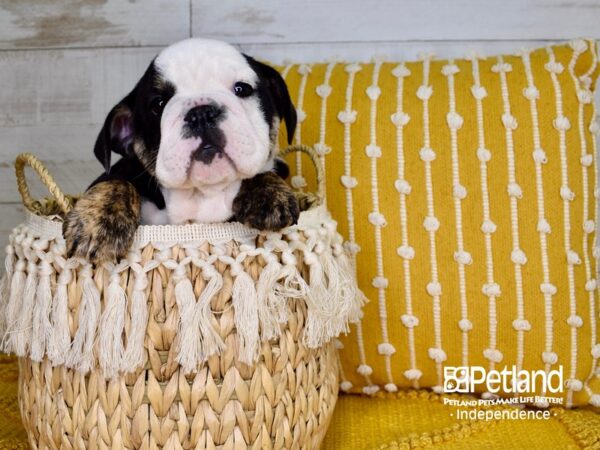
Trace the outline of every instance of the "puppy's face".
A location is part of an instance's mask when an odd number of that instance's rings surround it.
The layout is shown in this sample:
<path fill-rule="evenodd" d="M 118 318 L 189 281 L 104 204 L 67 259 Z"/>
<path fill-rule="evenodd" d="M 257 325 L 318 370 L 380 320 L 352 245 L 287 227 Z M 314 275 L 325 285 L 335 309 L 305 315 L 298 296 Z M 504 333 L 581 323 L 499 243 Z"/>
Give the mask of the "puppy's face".
<path fill-rule="evenodd" d="M 275 70 L 244 55 L 226 43 L 201 39 L 188 39 L 168 47 L 157 56 L 132 92 L 112 109 L 96 144 L 95 154 L 109 171 L 111 150 L 126 156 L 135 155 L 163 187 L 170 189 L 204 188 L 210 186 L 227 185 L 236 180 L 249 178 L 272 167 L 275 154 L 277 130 L 281 119 L 285 120 L 290 141 L 296 124 L 296 115 L 284 82 Z"/>

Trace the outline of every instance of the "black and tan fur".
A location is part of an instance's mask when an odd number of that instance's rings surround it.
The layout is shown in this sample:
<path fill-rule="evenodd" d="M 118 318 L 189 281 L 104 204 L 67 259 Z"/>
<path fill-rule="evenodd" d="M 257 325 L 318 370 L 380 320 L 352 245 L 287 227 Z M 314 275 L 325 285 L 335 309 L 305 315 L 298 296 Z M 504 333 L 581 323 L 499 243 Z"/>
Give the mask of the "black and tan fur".
<path fill-rule="evenodd" d="M 113 261 L 126 255 L 139 223 L 140 207 L 140 195 L 133 185 L 126 181 L 116 180 L 103 181 L 91 186 L 77 202 L 66 218 L 63 226 L 64 236 L 67 243 L 67 251 L 69 255 L 75 255 L 89 260 L 93 262 L 108 261 Z"/>
<path fill-rule="evenodd" d="M 276 231 L 286 226 L 297 222 L 300 210 L 299 204 L 294 193 L 280 176 L 273 172 L 266 172 L 244 181 L 238 194 L 233 203 L 234 219 L 260 230 Z"/>

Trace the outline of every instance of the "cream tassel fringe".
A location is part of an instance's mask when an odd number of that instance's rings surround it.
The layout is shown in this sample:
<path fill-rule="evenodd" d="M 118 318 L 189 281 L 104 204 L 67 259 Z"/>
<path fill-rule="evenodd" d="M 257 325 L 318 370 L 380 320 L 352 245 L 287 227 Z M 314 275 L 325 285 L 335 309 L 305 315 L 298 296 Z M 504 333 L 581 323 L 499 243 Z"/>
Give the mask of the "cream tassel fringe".
<path fill-rule="evenodd" d="M 309 287 L 302 278 L 295 265 L 285 265 L 280 267 L 280 274 L 277 281 L 267 293 L 266 301 L 272 314 L 274 314 L 276 320 L 279 324 L 286 323 L 289 318 L 290 310 L 288 305 L 288 301 L 293 301 L 303 299 L 307 294 Z M 280 329 L 277 328 L 276 336 L 280 336 Z M 259 295 L 259 305 L 264 297 Z M 263 339 L 267 339 L 264 335 Z"/>
<path fill-rule="evenodd" d="M 15 352 L 14 343 L 14 336 L 17 329 L 17 322 L 19 315 L 21 305 L 22 307 L 23 294 L 26 281 L 26 273 L 25 275 L 26 261 L 19 259 L 15 265 L 15 270 L 11 280 L 10 281 L 10 293 L 7 305 L 5 310 L 6 324 L 6 333 L 3 339 L 3 350 L 8 353 Z M 25 355 L 17 355 L 21 356 Z"/>
<path fill-rule="evenodd" d="M 148 281 L 147 272 L 157 267 L 158 261 L 151 261 L 143 268 L 137 264 L 131 266 L 136 273 L 133 292 L 130 301 L 131 305 L 130 322 L 130 328 L 124 355 L 122 361 L 121 370 L 125 372 L 133 372 L 143 363 L 145 334 L 149 315 L 147 302 L 146 289 L 148 285 Z"/>
<path fill-rule="evenodd" d="M 224 343 L 210 323 L 211 319 L 210 300 L 222 287 L 222 278 L 213 267 L 206 266 L 203 270 L 203 276 L 210 276 L 197 302 L 194 294 L 192 284 L 187 275 L 184 268 L 180 265 L 175 269 L 174 276 L 175 284 L 175 295 L 180 314 L 179 334 L 180 348 L 176 359 L 181 365 L 186 374 L 194 371 L 199 362 L 207 360 L 212 354 L 219 353 L 224 347 Z"/>
<path fill-rule="evenodd" d="M 9 286 L 9 282 L 10 278 L 6 272 L 5 272 L 0 280 L 0 336 L 4 336 L 6 332 L 7 327 L 6 322 L 6 317 L 5 313 L 8 302 Z M 2 349 L 2 339 L 0 339 L 0 349 Z"/>
<path fill-rule="evenodd" d="M 39 270 L 39 284 L 38 284 L 34 310 L 30 357 L 34 361 L 41 362 L 46 354 L 46 346 L 49 344 L 52 333 L 52 326 L 50 318 L 52 298 L 50 276 L 53 272 L 53 267 L 48 261 L 44 260 L 40 263 Z"/>
<path fill-rule="evenodd" d="M 178 363 L 181 364 L 185 374 L 192 372 L 198 363 L 197 356 L 197 349 L 199 338 L 199 330 L 194 330 L 192 325 L 193 321 L 194 307 L 196 301 L 191 281 L 187 278 L 184 267 L 180 266 L 175 269 L 173 276 L 175 284 L 175 293 L 176 301 L 179 311 L 179 336 L 180 346 L 177 358 Z"/>
<path fill-rule="evenodd" d="M 2 349 L 2 339 L 7 331 L 6 310 L 8 304 L 10 292 L 10 285 L 13 273 L 15 261 L 15 251 L 13 246 L 10 244 L 6 246 L 5 271 L 0 282 L 0 349 Z M 10 240 L 12 243 L 13 237 L 11 234 Z"/>
<path fill-rule="evenodd" d="M 72 270 L 75 266 L 74 260 L 71 260 L 66 262 L 61 272 L 58 277 L 55 294 L 52 300 L 51 320 L 52 326 L 52 330 L 48 346 L 48 356 L 54 365 L 61 365 L 65 363 L 71 343 L 68 319 L 68 286 L 72 280 Z"/>
<path fill-rule="evenodd" d="M 276 291 L 276 286 L 278 281 L 282 276 L 282 267 L 273 256 L 263 269 L 256 284 L 258 315 L 260 323 L 261 334 L 262 340 L 270 340 L 280 335 L 280 328 L 279 324 L 287 319 L 285 312 L 286 307 L 285 303 L 286 299 L 280 295 L 280 292 Z"/>
<path fill-rule="evenodd" d="M 236 329 L 240 344 L 239 355 L 240 361 L 249 364 L 253 363 L 258 357 L 259 340 L 259 315 L 258 313 L 259 305 L 257 293 L 252 277 L 247 273 L 239 262 L 235 262 L 231 267 L 231 272 L 235 279 L 233 286 L 232 297 L 232 302 L 234 310 L 234 317 Z"/>
<path fill-rule="evenodd" d="M 329 331 L 333 328 L 332 323 L 335 319 L 334 312 L 330 310 L 333 308 L 328 304 L 332 298 L 337 300 L 335 296 L 337 288 L 337 278 L 333 277 L 329 279 L 329 286 L 326 284 L 328 280 L 324 277 L 324 268 L 315 253 L 304 253 L 304 261 L 309 267 L 309 285 L 310 289 L 306 298 L 308 308 L 308 316 L 306 322 L 304 337 L 305 344 L 309 347 L 317 347 L 324 341 Z"/>
<path fill-rule="evenodd" d="M 8 253 L 5 261 L 5 265 L 7 269 L 5 274 L 7 291 L 4 298 L 2 299 L 3 327 L 0 343 L 0 350 L 8 353 L 13 352 L 12 335 L 18 314 L 26 277 L 24 272 L 26 265 L 20 244 L 24 236 L 21 233 L 22 225 L 15 229 L 10 237 L 12 259 Z"/>
<path fill-rule="evenodd" d="M 197 357 L 197 361 L 206 361 L 208 357 L 214 354 L 218 354 L 225 348 L 225 344 L 219 334 L 212 326 L 211 321 L 214 317 L 211 310 L 211 299 L 222 289 L 223 281 L 221 274 L 211 265 L 205 265 L 202 270 L 202 274 L 208 282 L 202 291 L 195 307 L 194 316 L 195 326 L 200 329 L 200 334 L 201 342 L 200 351 Z"/>
<path fill-rule="evenodd" d="M 127 300 L 125 291 L 120 285 L 120 277 L 116 268 L 110 275 L 110 281 L 107 287 L 104 299 L 105 309 L 101 316 L 99 330 L 99 361 L 106 377 L 111 378 L 115 377 L 121 367 L 122 361 L 124 354 L 123 335 L 125 323 L 126 307 Z"/>
<path fill-rule="evenodd" d="M 37 265 L 30 261 L 27 264 L 27 274 L 22 298 L 17 301 L 22 301 L 12 337 L 13 343 L 13 350 L 17 356 L 26 356 L 30 348 L 34 307 L 37 287 Z"/>
<path fill-rule="evenodd" d="M 80 272 L 82 280 L 82 298 L 78 318 L 78 328 L 68 355 L 66 363 L 67 367 L 72 367 L 83 373 L 88 372 L 94 365 L 94 355 L 93 350 L 97 326 L 99 321 L 101 305 L 100 302 L 100 295 L 92 277 L 92 265 L 86 264 Z"/>
<path fill-rule="evenodd" d="M 299 272 L 295 264 L 291 265 L 285 265 L 283 268 L 283 283 L 277 283 L 274 288 L 277 296 L 284 299 L 288 298 L 295 299 L 302 299 L 308 295 L 309 286 L 308 285 Z M 287 321 L 289 310 L 286 308 L 282 313 L 281 320 L 283 322 Z"/>
<path fill-rule="evenodd" d="M 350 274 L 337 264 L 330 252 L 316 247 L 317 254 L 305 252 L 304 259 L 305 263 L 309 265 L 309 285 L 310 289 L 306 299 L 308 306 L 308 315 L 304 338 L 305 344 L 311 348 L 316 348 L 327 342 L 333 337 L 348 331 L 348 317 L 350 312 L 355 313 L 356 309 L 362 302 L 355 287 L 355 282 Z"/>
<path fill-rule="evenodd" d="M 175 299 L 179 312 L 177 361 L 185 374 L 192 372 L 212 355 L 220 353 L 225 347 L 223 340 L 213 326 L 215 319 L 211 310 L 211 302 L 223 288 L 223 277 L 214 266 L 217 259 L 229 266 L 233 280 L 231 296 L 236 330 L 239 346 L 236 350 L 240 361 L 251 365 L 258 357 L 261 339 L 270 340 L 280 336 L 280 325 L 289 319 L 291 301 L 306 301 L 307 309 L 303 339 L 307 347 L 318 347 L 348 329 L 348 322 L 358 321 L 365 298 L 357 287 L 352 266 L 341 244 L 343 240 L 335 231 L 335 223 L 324 220 L 319 230 L 308 228 L 288 237 L 288 242 L 276 236 L 262 249 L 240 247 L 240 252 L 235 259 L 227 255 L 225 247 L 213 246 L 214 253 L 207 255 L 192 246 L 185 249 L 187 256 L 179 262 L 169 259 L 170 247 L 166 247 L 143 267 L 139 264 L 142 256 L 134 252 L 118 266 L 106 266 L 111 276 L 105 291 L 103 304 L 93 277 L 96 269 L 78 259 L 62 259 L 63 250 L 59 247 L 48 250 L 48 240 L 36 240 L 23 228 L 16 230 L 7 249 L 6 276 L 0 289 L 0 328 L 4 333 L 0 348 L 40 362 L 46 354 L 53 365 L 65 365 L 85 373 L 99 365 L 107 378 L 133 371 L 144 363 L 144 346 L 149 313 L 147 291 L 149 279 L 147 273 L 161 264 L 172 271 Z M 244 267 L 246 260 L 260 255 L 265 258 L 266 263 L 256 281 Z M 205 284 L 198 299 L 188 272 L 190 263 L 200 268 Z M 119 274 L 128 268 L 135 279 L 129 305 Z M 70 297 L 77 291 L 81 292 L 75 324 L 70 323 Z M 304 269 L 298 270 L 297 251 L 303 252 Z M 59 267 L 55 287 L 52 279 L 55 267 Z M 77 274 L 77 287 L 71 279 Z M 129 331 L 125 332 L 129 313 Z M 71 343 L 71 328 L 75 333 Z"/>
<path fill-rule="evenodd" d="M 338 249 L 334 248 L 333 254 L 337 264 L 339 272 L 346 280 L 342 285 L 341 298 L 343 304 L 347 305 L 347 309 L 343 310 L 348 323 L 357 323 L 362 318 L 362 307 L 367 303 L 367 299 L 363 293 L 358 287 L 350 259 L 340 245 Z"/>

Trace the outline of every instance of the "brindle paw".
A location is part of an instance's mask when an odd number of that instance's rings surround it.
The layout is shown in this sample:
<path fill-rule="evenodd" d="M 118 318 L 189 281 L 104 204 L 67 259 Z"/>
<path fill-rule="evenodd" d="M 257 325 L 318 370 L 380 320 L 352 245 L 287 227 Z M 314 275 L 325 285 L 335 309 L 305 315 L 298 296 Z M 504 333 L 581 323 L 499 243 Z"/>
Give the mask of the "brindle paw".
<path fill-rule="evenodd" d="M 233 204 L 234 218 L 248 226 L 264 231 L 277 231 L 283 228 L 296 224 L 300 211 L 298 200 L 289 186 L 279 177 L 273 173 L 263 173 L 250 180 L 245 180 Z"/>
<path fill-rule="evenodd" d="M 126 256 L 131 245 L 139 222 L 140 200 L 136 190 L 131 184 L 123 181 L 112 180 L 99 183 L 90 188 L 77 202 L 72 210 L 67 214 L 63 226 L 63 232 L 66 242 L 68 255 L 88 259 L 91 263 L 114 262 Z"/>

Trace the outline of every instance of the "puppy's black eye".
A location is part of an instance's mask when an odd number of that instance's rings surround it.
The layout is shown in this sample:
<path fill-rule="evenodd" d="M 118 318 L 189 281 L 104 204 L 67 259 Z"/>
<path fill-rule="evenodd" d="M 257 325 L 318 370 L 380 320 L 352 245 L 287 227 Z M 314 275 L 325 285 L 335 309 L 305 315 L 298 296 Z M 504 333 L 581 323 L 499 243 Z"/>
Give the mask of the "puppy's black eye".
<path fill-rule="evenodd" d="M 164 107 L 166 102 L 165 101 L 161 96 L 156 96 L 152 98 L 151 99 L 149 103 L 149 107 L 151 111 L 154 115 L 159 115 L 162 111 Z"/>
<path fill-rule="evenodd" d="M 248 97 L 253 94 L 254 90 L 252 86 L 250 84 L 243 82 L 236 82 L 234 86 L 234 92 L 236 96 L 243 98 Z"/>

